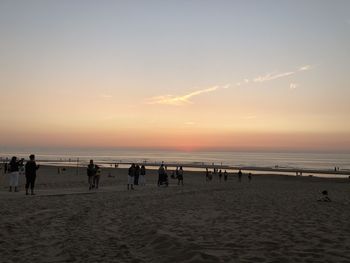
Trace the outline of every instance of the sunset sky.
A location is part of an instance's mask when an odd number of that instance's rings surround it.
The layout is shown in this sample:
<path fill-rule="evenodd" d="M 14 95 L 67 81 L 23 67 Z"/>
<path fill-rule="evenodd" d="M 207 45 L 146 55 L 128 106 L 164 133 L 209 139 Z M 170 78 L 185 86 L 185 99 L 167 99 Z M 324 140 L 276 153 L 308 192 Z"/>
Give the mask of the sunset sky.
<path fill-rule="evenodd" d="M 0 7 L 0 124 L 0 147 L 24 146 L 29 147 L 106 147 L 157 148 L 187 150 L 213 149 L 218 150 L 274 150 L 350 151 L 350 1 L 180 1 L 90 1 L 66 0 L 58 1 L 0 0 Z"/>

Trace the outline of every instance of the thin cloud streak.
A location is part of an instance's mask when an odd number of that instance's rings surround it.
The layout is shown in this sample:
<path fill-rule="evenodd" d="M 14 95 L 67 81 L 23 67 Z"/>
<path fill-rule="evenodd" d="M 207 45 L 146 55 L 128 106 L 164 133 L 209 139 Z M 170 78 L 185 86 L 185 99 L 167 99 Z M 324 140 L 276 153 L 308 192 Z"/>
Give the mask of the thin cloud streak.
<path fill-rule="evenodd" d="M 264 82 L 274 80 L 276 79 L 285 77 L 295 74 L 295 72 L 284 72 L 286 73 L 272 74 L 265 74 L 267 75 L 257 77 L 253 79 L 253 82 Z"/>
<path fill-rule="evenodd" d="M 312 66 L 310 65 L 305 65 L 301 67 L 297 70 L 300 71 L 307 71 L 312 69 Z"/>
<path fill-rule="evenodd" d="M 193 103 L 190 99 L 193 97 L 200 95 L 200 94 L 213 92 L 220 89 L 227 89 L 231 86 L 228 85 L 224 85 L 226 86 L 215 86 L 208 88 L 191 92 L 191 93 L 180 96 L 169 95 L 152 97 L 153 98 L 148 99 L 147 104 L 156 104 L 171 105 L 178 106 L 186 104 L 193 104 Z"/>
<path fill-rule="evenodd" d="M 295 83 L 290 83 L 290 89 L 292 90 L 296 89 L 299 85 Z"/>
<path fill-rule="evenodd" d="M 189 104 L 194 104 L 190 99 L 201 94 L 213 92 L 222 89 L 227 89 L 232 87 L 228 84 L 224 86 L 213 86 L 209 88 L 204 89 L 195 91 L 181 96 L 169 95 L 157 96 L 147 99 L 146 102 L 148 104 L 155 104 L 168 105 L 179 106 Z M 244 86 L 250 83 L 261 83 L 291 76 L 297 74 L 298 72 L 305 71 L 312 69 L 312 65 L 305 65 L 298 68 L 294 71 L 285 72 L 281 73 L 271 73 L 256 77 L 251 80 L 246 78 L 241 81 L 236 83 L 235 86 L 239 87 Z M 298 85 L 294 83 L 290 83 L 290 89 L 295 89 Z"/>

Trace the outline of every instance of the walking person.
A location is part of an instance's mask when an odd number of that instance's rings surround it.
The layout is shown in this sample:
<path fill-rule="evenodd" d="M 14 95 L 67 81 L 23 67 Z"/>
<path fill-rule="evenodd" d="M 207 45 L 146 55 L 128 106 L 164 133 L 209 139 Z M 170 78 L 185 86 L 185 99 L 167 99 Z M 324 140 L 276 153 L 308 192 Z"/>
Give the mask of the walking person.
<path fill-rule="evenodd" d="M 136 168 L 134 162 L 130 167 L 128 171 L 128 179 L 127 190 L 134 190 L 133 183 L 134 185 L 135 170 Z"/>
<path fill-rule="evenodd" d="M 96 188 L 94 189 L 98 189 L 99 185 L 99 183 L 101 175 L 101 168 L 97 165 L 95 165 L 95 174 L 93 178 L 93 186 Z"/>
<path fill-rule="evenodd" d="M 93 188 L 94 178 L 95 174 L 96 176 L 96 170 L 95 166 L 92 159 L 91 161 L 90 159 L 90 162 L 87 168 L 87 173 L 89 186 L 89 190 L 90 190 Z"/>
<path fill-rule="evenodd" d="M 183 169 L 181 165 L 178 171 L 178 178 L 177 176 L 178 180 L 178 185 L 180 185 L 180 181 L 182 186 L 183 186 Z"/>
<path fill-rule="evenodd" d="M 10 183 L 9 190 L 11 193 L 13 188 L 14 188 L 14 192 L 18 192 L 19 176 L 19 170 L 20 162 L 22 161 L 17 161 L 17 157 L 13 156 L 9 164 L 8 171 L 10 174 Z"/>
<path fill-rule="evenodd" d="M 146 169 L 144 165 L 142 165 L 140 169 L 140 176 L 139 181 L 141 186 L 145 186 L 145 181 Z"/>
<path fill-rule="evenodd" d="M 35 155 L 33 154 L 32 153 L 29 157 L 30 160 L 26 163 L 25 168 L 26 183 L 25 187 L 26 191 L 26 195 L 30 194 L 29 193 L 28 191 L 30 186 L 31 191 L 31 195 L 35 195 L 34 190 L 35 183 L 36 177 L 36 172 L 39 168 L 39 165 L 36 164 L 35 159 Z"/>
<path fill-rule="evenodd" d="M 242 174 L 241 169 L 239 169 L 238 175 L 238 179 L 240 183 L 241 182 Z"/>

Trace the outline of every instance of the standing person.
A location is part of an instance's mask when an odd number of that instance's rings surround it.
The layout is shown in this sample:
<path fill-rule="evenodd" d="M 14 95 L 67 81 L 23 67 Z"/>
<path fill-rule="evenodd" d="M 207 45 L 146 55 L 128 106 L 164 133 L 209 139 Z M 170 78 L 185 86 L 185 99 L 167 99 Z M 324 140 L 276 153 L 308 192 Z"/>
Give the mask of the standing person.
<path fill-rule="evenodd" d="M 135 168 L 136 168 L 134 162 L 129 169 L 128 172 L 128 182 L 127 187 L 128 191 L 129 189 L 134 190 L 133 184 L 134 184 Z"/>
<path fill-rule="evenodd" d="M 30 194 L 29 193 L 28 191 L 30 186 L 31 189 L 31 195 L 35 195 L 34 190 L 35 183 L 36 177 L 36 172 L 39 168 L 39 165 L 36 164 L 35 159 L 35 155 L 33 154 L 32 153 L 29 157 L 30 160 L 26 163 L 25 168 L 26 183 L 25 187 L 26 191 L 26 195 Z"/>
<path fill-rule="evenodd" d="M 166 176 L 166 172 L 164 166 L 164 164 L 162 163 L 158 170 L 158 186 L 159 186 L 165 182 Z"/>
<path fill-rule="evenodd" d="M 97 165 L 95 165 L 95 173 L 93 179 L 93 186 L 96 188 L 94 189 L 98 189 L 99 185 L 100 178 L 101 174 L 101 168 Z"/>
<path fill-rule="evenodd" d="M 21 158 L 20 162 L 19 160 L 19 175 L 23 175 L 25 173 L 24 158 Z"/>
<path fill-rule="evenodd" d="M 140 180 L 140 185 L 145 186 L 145 181 L 146 169 L 144 165 L 142 165 L 140 171 L 140 178 L 139 182 Z"/>
<path fill-rule="evenodd" d="M 177 176 L 178 180 L 178 185 L 180 185 L 180 181 L 183 187 L 183 169 L 181 165 L 178 171 L 178 178 Z"/>
<path fill-rule="evenodd" d="M 238 175 L 238 179 L 240 183 L 241 182 L 242 174 L 241 169 L 239 169 Z"/>
<path fill-rule="evenodd" d="M 224 172 L 224 181 L 227 181 L 228 178 L 228 174 L 226 170 Z"/>
<path fill-rule="evenodd" d="M 92 159 L 91 161 L 90 159 L 90 162 L 87 168 L 87 173 L 89 186 L 89 190 L 90 190 L 93 188 L 93 184 L 95 173 L 96 175 L 96 170 L 95 166 Z"/>
<path fill-rule="evenodd" d="M 218 176 L 219 174 L 219 180 L 221 183 L 222 176 L 222 172 L 220 168 L 219 172 Z"/>
<path fill-rule="evenodd" d="M 12 192 L 12 188 L 14 188 L 14 192 L 18 192 L 19 174 L 19 170 L 20 162 L 22 161 L 17 161 L 17 157 L 13 156 L 9 164 L 8 170 L 10 174 L 10 182 L 9 191 Z"/>
<path fill-rule="evenodd" d="M 209 180 L 209 171 L 207 167 L 206 169 L 206 182 L 210 181 Z"/>
<path fill-rule="evenodd" d="M 139 181 L 140 171 L 140 166 L 137 164 L 135 167 L 135 172 L 134 181 L 134 185 L 138 185 Z"/>
<path fill-rule="evenodd" d="M 250 174 L 249 172 L 248 177 L 249 182 L 251 182 L 252 176 L 251 172 Z"/>

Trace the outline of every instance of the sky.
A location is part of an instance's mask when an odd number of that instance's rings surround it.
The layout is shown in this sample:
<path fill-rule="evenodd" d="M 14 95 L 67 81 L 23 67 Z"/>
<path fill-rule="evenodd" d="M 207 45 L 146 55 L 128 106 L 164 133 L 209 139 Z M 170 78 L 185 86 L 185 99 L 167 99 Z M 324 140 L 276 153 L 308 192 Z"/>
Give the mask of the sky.
<path fill-rule="evenodd" d="M 0 0 L 0 124 L 0 147 L 89 147 L 136 148 L 186 150 L 297 150 L 350 152 L 350 1 L 300 1 L 223 1 L 189 1 L 148 1 L 66 0 L 56 1 Z"/>

